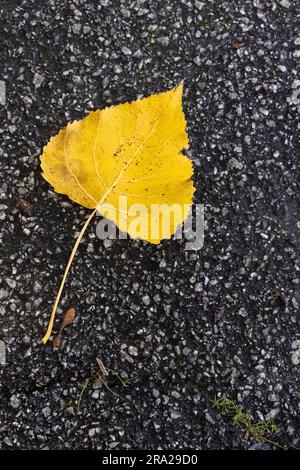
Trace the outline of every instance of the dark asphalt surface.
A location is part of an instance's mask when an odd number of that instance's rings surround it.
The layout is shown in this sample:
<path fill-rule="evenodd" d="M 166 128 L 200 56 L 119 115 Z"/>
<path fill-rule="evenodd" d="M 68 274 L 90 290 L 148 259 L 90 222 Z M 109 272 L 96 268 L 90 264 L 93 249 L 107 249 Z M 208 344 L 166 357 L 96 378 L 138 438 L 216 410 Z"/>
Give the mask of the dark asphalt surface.
<path fill-rule="evenodd" d="M 298 2 L 292 0 L 196 1 L 88 1 L 6 1 L 0 4 L 0 79 L 7 83 L 7 104 L 0 106 L 0 209 L 1 231 L 0 339 L 5 343 L 7 362 L 0 366 L 0 448 L 172 449 L 273 448 L 272 444 L 243 439 L 243 434 L 228 418 L 212 407 L 211 400 L 219 394 L 239 401 L 255 420 L 274 419 L 280 430 L 269 438 L 285 448 L 299 447 L 299 373 L 300 357 L 299 306 L 299 123 L 300 89 L 299 68 L 300 42 Z M 196 202 L 204 203 L 206 223 L 204 248 L 199 251 L 184 251 L 184 243 L 172 239 L 156 246 L 135 240 L 104 243 L 95 236 L 96 220 L 82 242 L 65 289 L 55 328 L 56 332 L 66 308 L 73 305 L 77 313 L 75 323 L 64 332 L 61 350 L 54 350 L 52 344 L 40 345 L 56 292 L 75 237 L 89 212 L 59 195 L 42 179 L 38 159 L 44 144 L 71 120 L 81 118 L 91 110 L 169 89 L 185 79 L 184 105 L 191 145 L 189 152 L 195 167 Z M 98 356 L 111 371 L 107 381 L 110 390 L 91 379 Z M 21 198 L 33 205 L 31 216 L 17 203 Z M 86 380 L 88 384 L 77 410 L 78 398 Z M 117 373 L 130 385 L 125 388 L 112 371 Z"/>

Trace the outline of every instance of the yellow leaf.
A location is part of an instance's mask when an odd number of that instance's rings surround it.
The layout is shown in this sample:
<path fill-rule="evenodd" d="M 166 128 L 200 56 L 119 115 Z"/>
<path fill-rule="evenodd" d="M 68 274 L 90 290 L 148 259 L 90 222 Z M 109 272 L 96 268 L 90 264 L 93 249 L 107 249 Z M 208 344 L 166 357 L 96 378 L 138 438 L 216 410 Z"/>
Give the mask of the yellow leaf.
<path fill-rule="evenodd" d="M 64 194 L 81 205 L 94 210 L 87 219 L 76 241 L 67 264 L 57 296 L 54 303 L 47 331 L 41 342 L 46 343 L 51 333 L 57 308 L 68 273 L 79 244 L 96 211 L 115 222 L 122 232 L 126 232 L 134 238 L 139 238 L 154 243 L 159 243 L 161 239 L 170 237 L 182 223 L 186 217 L 191 206 L 194 189 L 191 179 L 193 172 L 192 162 L 180 152 L 188 147 L 188 137 L 185 129 L 186 123 L 182 109 L 183 83 L 178 88 L 139 100 L 95 111 L 80 121 L 70 123 L 48 142 L 40 159 L 44 177 L 53 187 L 56 192 Z"/>
<path fill-rule="evenodd" d="M 80 121 L 70 123 L 54 137 L 50 141 L 44 148 L 41 160 L 44 178 L 53 186 L 56 192 L 65 194 L 71 199 L 88 208 L 97 208 L 101 215 L 113 220 L 119 228 L 134 238 L 139 238 L 158 244 L 162 238 L 169 238 L 184 221 L 191 205 L 194 191 L 193 183 L 190 179 L 193 173 L 192 162 L 180 152 L 188 147 L 188 137 L 185 129 L 186 123 L 182 109 L 182 98 L 183 84 L 174 89 L 139 100 L 95 111 Z"/>

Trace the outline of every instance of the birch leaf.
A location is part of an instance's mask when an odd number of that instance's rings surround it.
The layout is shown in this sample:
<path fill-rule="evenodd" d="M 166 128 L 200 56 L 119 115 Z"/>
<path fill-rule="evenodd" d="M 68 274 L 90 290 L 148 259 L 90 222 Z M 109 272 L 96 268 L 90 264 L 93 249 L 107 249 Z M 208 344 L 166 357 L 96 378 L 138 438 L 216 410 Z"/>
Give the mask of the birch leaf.
<path fill-rule="evenodd" d="M 70 123 L 48 142 L 44 149 L 41 158 L 43 177 L 53 186 L 55 191 L 66 195 L 72 200 L 90 209 L 97 209 L 100 214 L 114 222 L 122 232 L 126 232 L 134 238 L 139 238 L 158 244 L 162 238 L 169 238 L 184 221 L 191 205 L 194 189 L 191 179 L 193 171 L 192 162 L 180 152 L 188 147 L 188 137 L 185 129 L 186 123 L 182 109 L 182 98 L 183 84 L 174 89 L 132 102 L 110 107 L 92 112 L 82 120 Z M 166 209 L 152 213 L 151 208 L 162 204 Z M 168 213 L 167 207 L 173 206 L 172 212 Z M 170 219 L 165 224 L 165 217 Z M 142 209 L 138 211 L 140 205 Z"/>

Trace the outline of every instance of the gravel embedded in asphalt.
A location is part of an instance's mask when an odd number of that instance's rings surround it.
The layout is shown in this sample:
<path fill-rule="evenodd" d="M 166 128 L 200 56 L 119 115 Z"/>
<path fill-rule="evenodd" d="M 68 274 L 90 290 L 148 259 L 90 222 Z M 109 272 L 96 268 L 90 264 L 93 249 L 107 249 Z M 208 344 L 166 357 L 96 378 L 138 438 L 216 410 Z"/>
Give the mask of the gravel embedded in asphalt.
<path fill-rule="evenodd" d="M 256 420 L 273 419 L 280 428 L 270 439 L 286 448 L 299 447 L 299 370 L 300 360 L 299 301 L 299 126 L 300 96 L 299 59 L 300 52 L 299 7 L 297 0 L 192 1 L 184 0 L 111 1 L 5 0 L 1 2 L 0 48 L 1 52 L 0 80 L 6 83 L 6 105 L 0 104 L 0 209 L 1 231 L 0 340 L 5 343 L 6 366 L 0 360 L 0 448 L 53 449 L 84 448 L 107 449 L 218 449 L 222 448 L 253 449 L 273 448 L 271 442 L 244 441 L 242 432 L 210 403 L 219 394 L 238 401 Z M 46 142 L 71 120 L 83 118 L 89 111 L 172 88 L 184 78 L 184 106 L 190 139 L 189 155 L 194 162 L 196 193 L 195 202 L 204 203 L 206 224 L 204 247 L 198 251 L 186 251 L 184 241 L 166 240 L 157 246 L 136 240 L 99 240 L 96 236 L 96 219 L 82 241 L 62 297 L 55 332 L 68 306 L 76 309 L 75 323 L 64 330 L 61 349 L 55 351 L 51 343 L 41 347 L 40 340 L 45 331 L 54 298 L 74 240 L 89 212 L 55 192 L 42 177 L 38 158 Z M 108 371 L 107 388 L 93 379 L 98 356 Z"/>

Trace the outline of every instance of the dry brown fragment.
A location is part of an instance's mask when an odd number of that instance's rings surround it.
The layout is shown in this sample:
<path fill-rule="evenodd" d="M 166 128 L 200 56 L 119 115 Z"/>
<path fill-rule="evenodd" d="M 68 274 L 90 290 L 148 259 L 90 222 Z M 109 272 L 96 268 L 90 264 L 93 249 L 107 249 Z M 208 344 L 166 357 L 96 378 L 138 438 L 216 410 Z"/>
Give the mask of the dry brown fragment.
<path fill-rule="evenodd" d="M 61 335 L 58 334 L 53 340 L 53 346 L 56 348 L 60 348 L 61 342 Z"/>
<path fill-rule="evenodd" d="M 65 327 L 73 323 L 75 316 L 75 309 L 73 308 L 69 308 L 71 309 L 68 309 L 63 320 L 59 331 L 56 337 L 54 338 L 53 343 L 53 344 L 55 348 L 59 348 L 61 344 L 61 336 L 63 331 Z"/>
<path fill-rule="evenodd" d="M 17 202 L 17 204 L 26 215 L 31 216 L 32 216 L 32 204 L 24 199 L 20 198 Z"/>
<path fill-rule="evenodd" d="M 279 298 L 281 294 L 280 293 L 278 290 L 273 290 L 271 294 L 273 299 L 275 300 Z"/>
<path fill-rule="evenodd" d="M 235 49 L 239 49 L 243 47 L 244 45 L 244 43 L 240 42 L 235 42 L 233 43 L 232 43 L 231 47 Z"/>
<path fill-rule="evenodd" d="M 64 319 L 62 323 L 61 329 L 62 329 L 66 326 L 72 323 L 74 323 L 73 322 L 75 318 L 75 309 L 73 308 L 69 308 L 71 309 L 68 309 L 65 315 Z"/>
<path fill-rule="evenodd" d="M 102 376 L 105 377 L 109 375 L 108 372 L 100 358 L 96 357 L 96 361 L 100 369 Z"/>

